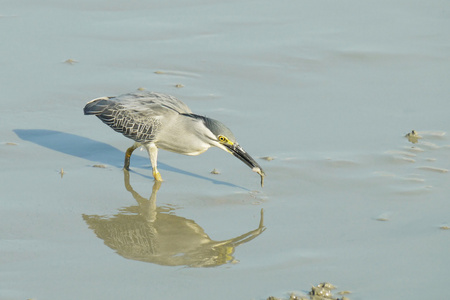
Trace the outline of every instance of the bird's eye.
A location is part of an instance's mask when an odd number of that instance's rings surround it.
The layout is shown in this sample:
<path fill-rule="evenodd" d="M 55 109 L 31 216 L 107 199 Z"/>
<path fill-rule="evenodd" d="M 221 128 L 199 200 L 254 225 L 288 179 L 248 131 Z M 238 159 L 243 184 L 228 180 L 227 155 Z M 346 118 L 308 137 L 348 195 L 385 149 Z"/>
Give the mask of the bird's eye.
<path fill-rule="evenodd" d="M 229 140 L 225 137 L 221 135 L 219 136 L 218 137 L 219 141 L 222 143 L 227 143 L 228 141 Z"/>

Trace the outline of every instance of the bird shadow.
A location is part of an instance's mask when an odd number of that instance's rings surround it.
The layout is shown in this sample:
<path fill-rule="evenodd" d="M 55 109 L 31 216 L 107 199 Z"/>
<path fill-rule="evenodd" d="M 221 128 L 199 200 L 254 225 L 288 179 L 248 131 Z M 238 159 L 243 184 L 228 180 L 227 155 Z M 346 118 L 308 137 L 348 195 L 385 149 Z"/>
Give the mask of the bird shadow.
<path fill-rule="evenodd" d="M 69 155 L 117 167 L 122 169 L 123 165 L 124 152 L 107 144 L 84 137 L 73 134 L 52 130 L 40 129 L 14 129 L 13 131 L 20 139 L 34 143 L 43 147 Z M 231 183 L 212 179 L 207 177 L 183 170 L 158 161 L 158 168 L 164 170 L 181 174 L 212 182 L 213 184 L 223 185 L 245 189 L 245 188 Z M 149 163 L 149 159 L 134 154 L 132 159 L 134 165 L 141 166 Z M 151 179 L 152 177 L 134 171 L 132 172 Z"/>

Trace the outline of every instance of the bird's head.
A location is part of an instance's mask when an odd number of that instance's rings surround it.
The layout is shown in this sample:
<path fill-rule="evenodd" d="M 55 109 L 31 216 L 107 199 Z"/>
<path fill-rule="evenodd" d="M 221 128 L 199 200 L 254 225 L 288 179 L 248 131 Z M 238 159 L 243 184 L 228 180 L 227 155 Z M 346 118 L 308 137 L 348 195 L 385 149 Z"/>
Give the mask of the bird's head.
<path fill-rule="evenodd" d="M 207 128 L 211 133 L 215 137 L 211 139 L 210 144 L 232 154 L 243 162 L 248 166 L 255 172 L 261 176 L 261 186 L 263 186 L 263 182 L 265 174 L 264 172 L 257 162 L 238 144 L 235 137 L 229 128 L 222 123 L 216 120 L 208 118 L 204 118 L 204 123 Z"/>

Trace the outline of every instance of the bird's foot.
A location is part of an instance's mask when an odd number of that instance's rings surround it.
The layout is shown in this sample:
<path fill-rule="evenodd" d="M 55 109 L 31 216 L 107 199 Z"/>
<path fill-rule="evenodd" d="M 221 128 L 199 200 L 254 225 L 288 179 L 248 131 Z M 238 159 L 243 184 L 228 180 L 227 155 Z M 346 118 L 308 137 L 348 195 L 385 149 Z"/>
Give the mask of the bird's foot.
<path fill-rule="evenodd" d="M 161 175 L 158 171 L 153 171 L 153 176 L 156 182 L 157 181 L 163 181 Z"/>

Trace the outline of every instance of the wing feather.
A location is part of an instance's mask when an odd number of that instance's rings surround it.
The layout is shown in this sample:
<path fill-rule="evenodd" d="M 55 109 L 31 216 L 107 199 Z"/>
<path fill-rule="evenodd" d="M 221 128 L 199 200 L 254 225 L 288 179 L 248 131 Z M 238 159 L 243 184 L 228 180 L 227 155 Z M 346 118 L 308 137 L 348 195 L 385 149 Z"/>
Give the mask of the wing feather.
<path fill-rule="evenodd" d="M 87 103 L 84 109 L 85 115 L 95 115 L 107 125 L 117 132 L 121 133 L 125 136 L 138 142 L 146 142 L 155 140 L 155 137 L 159 130 L 164 119 L 179 114 L 191 113 L 190 109 L 181 101 L 172 96 L 162 94 L 147 92 L 140 92 L 136 93 L 126 94 L 115 97 L 104 97 L 95 99 Z"/>

